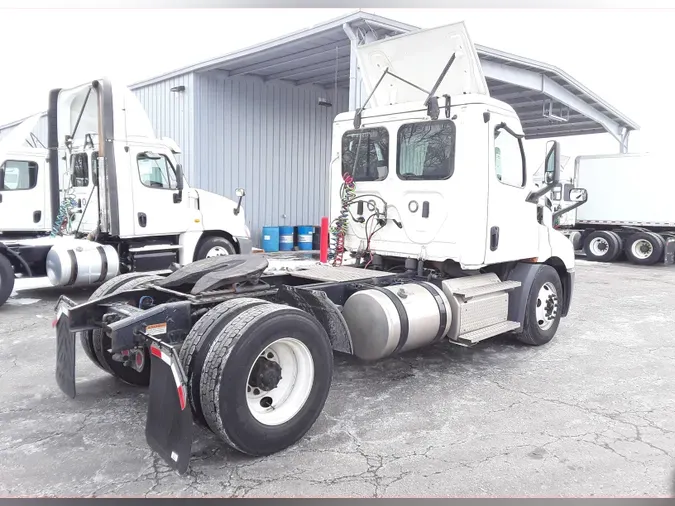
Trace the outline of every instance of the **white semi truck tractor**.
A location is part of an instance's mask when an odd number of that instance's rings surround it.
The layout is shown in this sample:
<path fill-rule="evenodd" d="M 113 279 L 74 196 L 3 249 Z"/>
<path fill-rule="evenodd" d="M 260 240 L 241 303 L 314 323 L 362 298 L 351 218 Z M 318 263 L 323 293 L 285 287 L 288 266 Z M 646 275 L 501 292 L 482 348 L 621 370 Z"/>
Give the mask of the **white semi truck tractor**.
<path fill-rule="evenodd" d="M 190 188 L 176 156 L 181 150 L 172 139 L 157 137 L 142 105 L 130 90 L 108 79 L 101 79 L 72 89 L 59 89 L 51 91 L 48 118 L 49 139 L 46 148 L 21 144 L 33 127 L 30 120 L 21 124 L 0 145 L 0 306 L 10 297 L 16 277 L 47 277 L 53 286 L 78 286 L 103 283 L 121 274 L 167 271 L 213 255 L 250 254 L 252 245 L 242 205 L 245 190 L 237 189 L 237 201 L 196 188 Z"/>
<path fill-rule="evenodd" d="M 571 307 L 576 263 L 571 242 L 552 226 L 552 211 L 542 198 L 559 180 L 559 155 L 557 142 L 548 151 L 546 184 L 537 188 L 525 163 L 522 126 L 513 108 L 490 97 L 476 52 L 462 22 L 362 45 L 357 54 L 371 95 L 363 108 L 338 115 L 334 120 L 330 173 L 331 257 L 328 262 L 270 274 L 265 255 L 241 255 L 204 259 L 182 267 L 167 276 L 150 275 L 118 276 L 104 283 L 86 303 L 76 304 L 63 295 L 56 306 L 56 381 L 66 395 L 76 397 L 75 355 L 79 346 L 99 368 L 128 383 L 149 389 L 146 438 L 151 448 L 182 474 L 189 468 L 193 421 L 209 429 L 228 445 L 249 455 L 267 455 L 291 446 L 306 434 L 322 411 L 331 386 L 334 351 L 370 361 L 428 346 L 472 346 L 496 335 L 509 334 L 522 343 L 536 347 L 551 342 Z M 109 169 L 127 157 L 123 142 L 107 142 L 99 148 L 103 168 Z M 116 122 L 116 111 L 103 108 L 101 126 Z"/>
<path fill-rule="evenodd" d="M 570 239 L 574 248 L 591 261 L 610 262 L 625 260 L 636 265 L 673 264 L 675 260 L 675 207 L 671 199 L 672 189 L 675 185 L 675 173 L 672 161 L 666 156 L 647 153 L 590 155 L 576 157 L 573 172 L 562 176 L 560 181 L 550 194 L 554 207 L 554 225 Z M 579 194 L 571 190 L 580 185 L 588 191 L 588 202 L 581 206 L 577 202 Z M 557 208 L 565 214 L 557 216 Z"/>

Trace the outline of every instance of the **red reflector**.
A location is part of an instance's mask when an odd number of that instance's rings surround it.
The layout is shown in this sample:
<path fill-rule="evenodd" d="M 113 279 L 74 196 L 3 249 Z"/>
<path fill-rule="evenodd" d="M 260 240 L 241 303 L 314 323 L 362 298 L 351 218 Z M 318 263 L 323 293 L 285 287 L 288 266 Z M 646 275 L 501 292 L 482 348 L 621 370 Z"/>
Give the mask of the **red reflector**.
<path fill-rule="evenodd" d="M 181 410 L 181 411 L 185 409 L 186 405 L 185 392 L 184 388 L 182 385 L 177 388 L 179 399 Z"/>
<path fill-rule="evenodd" d="M 52 327 L 56 327 L 57 323 L 58 323 L 58 319 L 54 319 L 52 323 Z"/>
<path fill-rule="evenodd" d="M 161 350 L 153 345 L 150 349 L 151 350 L 151 354 L 161 359 L 162 358 L 162 354 Z"/>

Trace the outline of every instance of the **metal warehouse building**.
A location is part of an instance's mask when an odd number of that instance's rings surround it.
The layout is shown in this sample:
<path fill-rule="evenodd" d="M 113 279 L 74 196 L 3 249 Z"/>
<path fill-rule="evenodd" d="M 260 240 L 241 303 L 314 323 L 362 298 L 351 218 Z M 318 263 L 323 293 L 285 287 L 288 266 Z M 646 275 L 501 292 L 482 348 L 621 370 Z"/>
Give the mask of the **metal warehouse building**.
<path fill-rule="evenodd" d="M 244 187 L 248 191 L 244 206 L 255 243 L 260 244 L 262 226 L 271 225 L 314 225 L 328 210 L 328 168 L 331 157 L 331 124 L 336 114 L 357 108 L 366 98 L 353 49 L 358 44 L 413 31 L 419 28 L 371 14 L 358 12 L 255 46 L 171 72 L 130 86 L 143 104 L 158 134 L 176 139 L 183 151 L 182 160 L 190 185 L 231 197 L 236 187 Z M 564 72 L 550 65 L 476 45 L 492 96 L 510 104 L 520 116 L 527 138 L 534 139 L 607 132 L 617 139 L 622 153 L 626 151 L 630 132 L 640 127 Z M 33 133 L 46 144 L 46 118 L 42 119 Z M 13 125 L 0 126 L 0 137 Z"/>

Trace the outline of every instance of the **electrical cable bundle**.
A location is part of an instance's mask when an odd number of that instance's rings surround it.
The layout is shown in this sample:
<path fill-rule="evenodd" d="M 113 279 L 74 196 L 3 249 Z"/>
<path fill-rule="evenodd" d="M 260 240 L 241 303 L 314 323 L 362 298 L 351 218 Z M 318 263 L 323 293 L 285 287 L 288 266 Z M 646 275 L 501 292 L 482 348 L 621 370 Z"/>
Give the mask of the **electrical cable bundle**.
<path fill-rule="evenodd" d="M 345 172 L 343 175 L 343 184 L 340 191 L 341 207 L 339 216 L 334 221 L 331 227 L 331 243 L 329 247 L 329 255 L 332 257 L 334 266 L 342 264 L 344 249 L 344 239 L 348 229 L 348 222 L 350 215 L 349 207 L 356 196 L 354 180 L 352 176 Z"/>
<path fill-rule="evenodd" d="M 59 235 L 69 235 L 72 231 L 72 221 L 73 215 L 72 210 L 76 207 L 77 203 L 72 185 L 66 190 L 64 198 L 59 207 L 58 213 L 51 230 L 50 237 L 55 237 Z"/>

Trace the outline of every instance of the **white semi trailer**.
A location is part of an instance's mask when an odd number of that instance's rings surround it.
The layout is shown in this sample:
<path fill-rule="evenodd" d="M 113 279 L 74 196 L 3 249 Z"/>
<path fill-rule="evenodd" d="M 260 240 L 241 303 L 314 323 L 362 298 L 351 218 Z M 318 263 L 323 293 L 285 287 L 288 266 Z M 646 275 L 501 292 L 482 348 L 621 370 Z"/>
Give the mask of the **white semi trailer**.
<path fill-rule="evenodd" d="M 210 256 L 249 253 L 252 245 L 242 206 L 243 189 L 237 189 L 238 202 L 188 185 L 181 166 L 175 157 L 181 150 L 172 139 L 157 138 L 141 104 L 129 89 L 106 78 L 73 88 L 53 90 L 50 95 L 48 147 L 28 146 L 23 142 L 33 128 L 31 120 L 19 125 L 0 144 L 0 306 L 10 297 L 16 277 L 48 277 L 53 286 L 73 286 L 102 283 L 120 274 L 135 272 L 160 272 Z M 104 124 L 98 122 L 100 110 L 105 110 Z"/>
<path fill-rule="evenodd" d="M 77 340 L 97 367 L 131 384 L 150 387 L 146 434 L 149 445 L 172 467 L 184 473 L 190 462 L 193 420 L 217 434 L 226 444 L 249 455 L 268 455 L 294 444 L 312 427 L 327 400 L 332 378 L 334 350 L 369 361 L 437 343 L 469 346 L 507 332 L 523 343 L 536 346 L 550 342 L 571 305 L 576 263 L 571 243 L 552 227 L 552 211 L 542 198 L 559 180 L 559 144 L 554 142 L 547 156 L 547 183 L 537 188 L 524 158 L 522 125 L 512 107 L 490 97 L 478 56 L 462 23 L 391 38 L 358 47 L 357 55 L 371 93 L 368 107 L 338 115 L 334 121 L 330 175 L 331 216 L 334 222 L 332 262 L 275 274 L 265 273 L 269 261 L 262 255 L 240 255 L 199 260 L 166 276 L 138 275 L 114 278 L 102 285 L 87 302 L 78 305 L 62 296 L 56 308 L 56 380 L 65 395 L 76 397 L 75 358 Z M 122 141 L 112 139 L 100 147 L 103 174 L 127 158 Z M 99 101 L 102 127 L 117 122 L 118 110 L 109 108 L 105 99 Z"/>
<path fill-rule="evenodd" d="M 550 195 L 554 206 L 568 210 L 556 220 L 556 225 L 572 242 L 575 249 L 584 253 L 588 260 L 610 262 L 625 259 L 637 265 L 652 265 L 658 263 L 673 264 L 675 248 L 675 208 L 671 196 L 675 183 L 675 166 L 667 157 L 651 154 L 614 154 L 604 155 L 578 156 L 575 161 L 573 174 L 563 175 L 560 182 Z M 570 194 L 571 189 L 579 185 L 588 191 L 588 200 L 584 205 L 574 209 L 568 209 L 575 201 L 574 193 Z"/>

